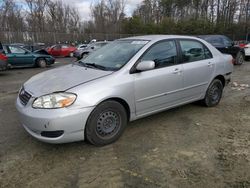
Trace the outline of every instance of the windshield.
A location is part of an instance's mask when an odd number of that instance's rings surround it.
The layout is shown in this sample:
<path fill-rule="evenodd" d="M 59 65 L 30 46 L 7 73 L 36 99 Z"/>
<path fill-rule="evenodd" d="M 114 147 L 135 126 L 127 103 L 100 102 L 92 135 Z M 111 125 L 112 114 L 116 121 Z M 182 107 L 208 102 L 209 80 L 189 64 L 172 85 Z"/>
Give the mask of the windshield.
<path fill-rule="evenodd" d="M 96 67 L 102 67 L 103 70 L 110 70 L 114 71 L 118 70 L 124 66 L 142 47 L 146 45 L 149 41 L 139 40 L 119 40 L 108 44 L 96 51 L 92 53 L 87 57 L 86 58 L 81 60 L 80 63 L 82 62 L 82 63 L 90 65 L 94 65 Z"/>

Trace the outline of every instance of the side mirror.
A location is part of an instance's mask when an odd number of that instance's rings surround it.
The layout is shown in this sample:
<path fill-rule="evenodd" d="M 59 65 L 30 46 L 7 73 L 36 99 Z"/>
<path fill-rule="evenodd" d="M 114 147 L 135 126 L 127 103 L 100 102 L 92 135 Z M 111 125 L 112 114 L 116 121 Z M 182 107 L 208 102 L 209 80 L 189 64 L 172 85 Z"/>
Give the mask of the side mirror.
<path fill-rule="evenodd" d="M 24 54 L 29 54 L 28 50 L 27 52 L 26 50 Z"/>
<path fill-rule="evenodd" d="M 232 42 L 232 46 L 235 46 L 235 42 Z"/>
<path fill-rule="evenodd" d="M 155 62 L 153 61 L 144 61 L 140 62 L 136 67 L 136 70 L 140 72 L 145 71 L 151 70 L 155 68 Z"/>
<path fill-rule="evenodd" d="M 92 46 L 91 49 L 94 49 L 96 47 Z"/>

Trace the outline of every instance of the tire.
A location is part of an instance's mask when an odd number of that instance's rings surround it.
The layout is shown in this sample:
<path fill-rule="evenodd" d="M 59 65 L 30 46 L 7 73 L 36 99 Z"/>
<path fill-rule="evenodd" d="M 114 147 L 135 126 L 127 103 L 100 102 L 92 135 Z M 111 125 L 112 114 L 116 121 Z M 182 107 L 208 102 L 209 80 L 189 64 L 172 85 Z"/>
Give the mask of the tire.
<path fill-rule="evenodd" d="M 47 67 L 47 63 L 45 59 L 41 58 L 40 58 L 38 59 L 37 60 L 37 66 L 41 68 L 43 68 Z"/>
<path fill-rule="evenodd" d="M 244 62 L 244 58 L 245 60 L 244 55 L 242 52 L 238 52 L 237 56 L 236 57 L 236 65 L 242 65 Z"/>
<path fill-rule="evenodd" d="M 208 89 L 206 93 L 206 95 L 204 99 L 202 100 L 202 104 L 206 106 L 207 107 L 213 107 L 218 105 L 219 104 L 222 97 L 224 87 L 221 81 L 217 79 L 216 79 L 214 80 L 213 80 Z"/>
<path fill-rule="evenodd" d="M 119 139 L 123 132 L 127 124 L 127 114 L 125 108 L 119 103 L 115 101 L 106 101 L 97 106 L 90 115 L 87 122 L 85 130 L 87 140 L 92 144 L 96 146 L 102 146 L 110 144 L 114 142 Z"/>

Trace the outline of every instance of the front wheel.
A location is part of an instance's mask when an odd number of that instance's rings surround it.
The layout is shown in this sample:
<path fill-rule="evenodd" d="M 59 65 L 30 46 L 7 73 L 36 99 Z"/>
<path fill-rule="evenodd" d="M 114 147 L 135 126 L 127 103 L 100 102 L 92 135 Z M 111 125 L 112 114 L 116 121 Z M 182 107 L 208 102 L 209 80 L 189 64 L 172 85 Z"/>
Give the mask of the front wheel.
<path fill-rule="evenodd" d="M 43 68 L 45 68 L 47 65 L 47 63 L 45 59 L 44 59 L 41 58 L 37 60 L 37 63 L 38 67 Z"/>
<path fill-rule="evenodd" d="M 222 97 L 223 91 L 223 87 L 224 89 L 222 82 L 220 80 L 216 79 L 210 84 L 210 85 L 206 93 L 206 95 L 204 99 L 202 101 L 203 104 L 208 107 L 213 107 L 219 104 L 220 101 Z"/>
<path fill-rule="evenodd" d="M 126 111 L 123 106 L 119 103 L 115 101 L 106 101 L 97 106 L 91 114 L 87 122 L 86 129 L 86 137 L 88 141 L 94 145 L 99 146 L 101 146 L 109 144 L 114 142 L 119 139 L 119 138 L 122 134 L 127 124 L 127 116 Z"/>
<path fill-rule="evenodd" d="M 242 65 L 244 62 L 244 54 L 241 52 L 239 52 L 236 57 L 236 65 Z"/>

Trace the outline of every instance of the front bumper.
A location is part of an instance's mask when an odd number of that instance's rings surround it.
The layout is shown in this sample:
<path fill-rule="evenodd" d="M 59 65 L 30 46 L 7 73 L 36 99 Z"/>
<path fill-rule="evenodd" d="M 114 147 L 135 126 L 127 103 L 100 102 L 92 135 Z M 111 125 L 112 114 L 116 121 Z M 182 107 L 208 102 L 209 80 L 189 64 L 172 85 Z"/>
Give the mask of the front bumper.
<path fill-rule="evenodd" d="M 46 61 L 48 65 L 51 65 L 55 63 L 55 58 L 51 57 L 52 58 L 46 58 Z"/>
<path fill-rule="evenodd" d="M 32 108 L 32 104 L 33 100 L 32 100 L 25 106 L 22 105 L 18 97 L 16 103 L 16 107 L 19 113 L 20 120 L 23 126 L 28 133 L 37 139 L 44 142 L 57 144 L 61 143 L 65 143 L 79 141 L 84 140 L 84 132 L 86 123 L 88 118 L 94 107 L 86 108 L 76 108 L 78 109 L 73 108 L 51 109 L 36 109 Z M 43 132 L 53 132 L 55 131 L 62 131 L 62 135 L 61 133 L 60 136 L 51 138 L 51 137 L 44 136 Z"/>

